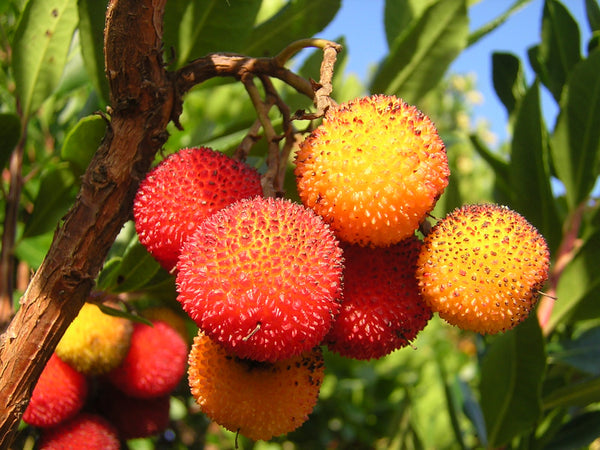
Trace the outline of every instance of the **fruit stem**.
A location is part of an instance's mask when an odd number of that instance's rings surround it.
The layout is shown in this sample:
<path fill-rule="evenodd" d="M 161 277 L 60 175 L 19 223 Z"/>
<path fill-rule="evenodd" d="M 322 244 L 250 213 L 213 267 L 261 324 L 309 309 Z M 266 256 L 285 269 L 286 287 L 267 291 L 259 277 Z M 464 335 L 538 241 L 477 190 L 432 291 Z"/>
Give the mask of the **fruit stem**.
<path fill-rule="evenodd" d="M 282 66 L 296 53 L 306 48 L 312 47 L 324 49 L 332 48 L 337 52 L 335 53 L 342 51 L 342 46 L 335 42 L 329 40 L 318 38 L 307 38 L 305 39 L 301 39 L 293 42 L 287 46 L 274 58 L 277 63 Z"/>

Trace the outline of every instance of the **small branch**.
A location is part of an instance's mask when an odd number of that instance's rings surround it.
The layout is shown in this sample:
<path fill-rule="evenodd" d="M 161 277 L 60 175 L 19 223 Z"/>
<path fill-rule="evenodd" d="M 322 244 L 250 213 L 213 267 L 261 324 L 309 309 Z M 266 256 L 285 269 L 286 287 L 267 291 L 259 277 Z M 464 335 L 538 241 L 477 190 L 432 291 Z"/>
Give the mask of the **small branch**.
<path fill-rule="evenodd" d="M 332 48 L 338 53 L 342 50 L 342 46 L 335 42 L 318 38 L 306 38 L 308 39 L 303 39 L 293 42 L 287 46 L 274 58 L 280 66 L 284 66 L 293 55 L 306 48 L 313 47 L 324 49 Z"/>

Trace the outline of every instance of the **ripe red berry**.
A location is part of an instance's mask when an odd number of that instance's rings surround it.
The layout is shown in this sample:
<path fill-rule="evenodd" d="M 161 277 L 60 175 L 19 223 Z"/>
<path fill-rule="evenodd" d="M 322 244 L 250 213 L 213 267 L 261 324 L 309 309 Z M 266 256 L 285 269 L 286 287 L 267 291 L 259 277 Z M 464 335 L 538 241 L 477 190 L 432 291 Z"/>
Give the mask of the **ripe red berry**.
<path fill-rule="evenodd" d="M 185 374 L 188 346 L 183 337 L 174 329 L 162 321 L 155 321 L 152 326 L 139 323 L 134 325 L 129 351 L 120 365 L 108 373 L 108 378 L 112 384 L 123 392 L 131 396 L 141 398 L 152 398 L 167 395 L 175 388 Z"/>
<path fill-rule="evenodd" d="M 203 222 L 185 245 L 179 262 L 177 279 L 178 299 L 189 314 L 206 334 L 237 356 L 262 361 L 276 361 L 311 349 L 320 343 L 338 312 L 342 280 L 342 253 L 334 236 L 325 223 L 311 210 L 287 200 L 256 197 L 240 201 L 218 212 Z"/>
<path fill-rule="evenodd" d="M 55 427 L 44 429 L 41 436 L 40 445 L 40 450 L 64 450 L 68 449 L 87 450 L 118 450 L 121 448 L 116 429 L 107 420 L 100 416 L 86 413 L 82 413 L 74 417 L 74 418 Z"/>
<path fill-rule="evenodd" d="M 397 349 L 407 346 L 426 325 L 433 313 L 421 297 L 415 275 L 416 263 L 421 245 L 420 241 L 414 236 L 392 246 L 372 248 L 353 245 L 344 246 L 345 269 L 344 274 L 344 298 L 340 312 L 325 340 L 330 349 L 344 356 L 356 359 L 369 359 L 382 357 Z"/>
<path fill-rule="evenodd" d="M 141 183 L 135 198 L 133 211 L 136 228 L 140 241 L 165 269 L 170 271 L 175 267 L 182 244 L 202 220 L 218 210 L 240 199 L 262 194 L 260 175 L 255 169 L 220 152 L 204 147 L 183 149 L 169 156 L 153 169 Z"/>
<path fill-rule="evenodd" d="M 47 427 L 54 426 L 76 415 L 84 404 L 88 390 L 88 383 L 86 377 L 64 362 L 54 353 L 44 368 L 34 388 L 31 399 L 23 416 L 23 420 L 30 425 L 41 427 Z"/>

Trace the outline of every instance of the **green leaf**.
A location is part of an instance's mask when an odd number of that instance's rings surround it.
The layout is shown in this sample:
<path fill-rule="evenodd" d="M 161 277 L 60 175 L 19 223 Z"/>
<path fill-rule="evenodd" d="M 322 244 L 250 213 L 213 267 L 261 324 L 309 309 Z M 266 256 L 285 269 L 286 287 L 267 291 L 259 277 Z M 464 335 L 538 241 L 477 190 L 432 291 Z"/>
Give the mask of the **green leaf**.
<path fill-rule="evenodd" d="M 600 51 L 595 51 L 586 59 L 579 62 L 572 73 L 560 102 L 560 111 L 552 138 L 551 144 L 553 163 L 558 177 L 564 184 L 566 191 L 566 197 L 569 208 L 573 209 L 587 197 L 594 186 L 600 167 L 600 126 L 600 76 Z"/>
<path fill-rule="evenodd" d="M 499 15 L 470 34 L 468 40 L 468 46 L 471 46 L 503 24 L 515 13 L 532 1 L 530 0 L 516 0 L 505 12 Z"/>
<path fill-rule="evenodd" d="M 496 182 L 497 188 L 501 191 L 503 196 L 510 197 L 511 193 L 511 188 L 509 182 L 509 164 L 501 158 L 484 144 L 478 135 L 472 133 L 469 138 L 474 148 L 477 152 L 492 168 L 496 177 Z"/>
<path fill-rule="evenodd" d="M 516 114 L 511 151 L 511 156 L 509 168 L 509 183 L 512 195 L 512 207 L 522 214 L 544 235 L 552 249 L 557 248 L 562 237 L 561 229 L 562 225 L 556 208 L 550 181 L 550 167 L 547 131 L 542 116 L 539 87 L 538 82 L 534 82 L 523 98 Z"/>
<path fill-rule="evenodd" d="M 559 102 L 563 88 L 570 72 L 581 58 L 580 49 L 580 35 L 577 23 L 566 8 L 559 2 L 555 0 L 546 0 L 543 11 L 541 43 L 539 47 L 538 61 L 541 65 L 541 71 L 540 78 L 553 95 L 555 99 Z"/>
<path fill-rule="evenodd" d="M 310 0 L 292 0 L 273 17 L 255 27 L 247 40 L 247 44 L 242 49 L 243 53 L 252 56 L 273 56 L 293 41 L 313 36 L 324 29 L 333 19 L 341 6 L 341 0 L 322 0 L 317 2 Z"/>
<path fill-rule="evenodd" d="M 106 131 L 106 123 L 105 119 L 97 115 L 83 117 L 69 132 L 65 138 L 61 151 L 61 158 L 72 163 L 79 174 L 82 174 L 85 170 L 102 141 Z"/>
<path fill-rule="evenodd" d="M 386 0 L 384 12 L 384 23 L 385 31 L 388 47 L 392 47 L 396 39 L 403 33 L 410 29 L 411 23 L 419 18 L 428 7 L 440 0 Z"/>
<path fill-rule="evenodd" d="M 519 101 L 524 96 L 527 89 L 526 81 L 523 69 L 519 58 L 509 53 L 494 52 L 492 55 L 493 79 L 493 84 L 497 95 L 507 110 L 509 117 L 513 115 Z"/>
<path fill-rule="evenodd" d="M 4 168 L 10 158 L 11 155 L 21 136 L 21 123 L 19 118 L 16 114 L 8 113 L 0 113 L 0 171 Z"/>
<path fill-rule="evenodd" d="M 600 31 L 600 7 L 598 4 L 597 0 L 585 0 L 586 14 L 589 26 L 592 32 L 596 31 Z"/>
<path fill-rule="evenodd" d="M 579 407 L 588 405 L 600 401 L 600 377 L 595 377 L 576 383 L 571 383 L 561 388 L 554 390 L 543 398 L 543 407 L 546 410 L 562 407 Z"/>
<path fill-rule="evenodd" d="M 543 337 L 536 317 L 533 313 L 528 319 L 513 329 L 495 338 L 492 342 L 482 360 L 480 390 L 482 408 L 487 428 L 488 446 L 492 448 L 500 447 L 531 428 L 541 416 L 541 391 L 546 359 Z"/>
<path fill-rule="evenodd" d="M 105 74 L 104 61 L 104 29 L 107 4 L 107 0 L 78 0 L 79 26 L 79 30 L 81 46 L 81 51 L 87 72 L 99 97 L 105 105 L 109 103 L 109 88 L 108 81 Z"/>
<path fill-rule="evenodd" d="M 49 249 L 53 239 L 54 233 L 52 230 L 51 232 L 41 234 L 27 238 L 21 239 L 16 243 L 15 250 L 15 254 L 18 259 L 24 262 L 35 271 L 41 265 Z"/>
<path fill-rule="evenodd" d="M 550 354 L 552 361 L 566 364 L 588 374 L 600 376 L 600 327 L 594 327 L 584 332 L 574 340 L 567 340 L 560 343 L 560 348 Z"/>
<path fill-rule="evenodd" d="M 577 450 L 587 448 L 598 438 L 600 427 L 600 411 L 591 411 L 576 416 L 571 420 L 563 425 L 551 441 L 544 445 L 544 450 Z"/>
<path fill-rule="evenodd" d="M 111 307 L 104 304 L 98 304 L 99 309 L 104 313 L 112 316 L 127 319 L 139 323 L 154 327 L 153 323 L 149 320 L 141 316 L 116 308 Z"/>
<path fill-rule="evenodd" d="M 556 295 L 557 299 L 554 305 L 551 316 L 547 325 L 547 330 L 551 332 L 559 323 L 568 321 L 575 310 L 580 308 L 585 300 L 591 295 L 589 304 L 591 308 L 598 309 L 596 290 L 600 285 L 600 273 L 597 269 L 597 262 L 600 251 L 600 231 L 597 231 L 585 242 L 571 261 L 566 266 L 561 274 L 556 291 Z"/>
<path fill-rule="evenodd" d="M 394 94 L 402 98 L 409 103 L 416 104 L 423 95 L 436 86 L 445 73 L 448 66 L 466 45 L 468 30 L 468 20 L 465 0 L 446 0 L 430 6 L 408 32 L 401 34 L 382 63 L 374 78 L 370 91 L 374 93 Z"/>
<path fill-rule="evenodd" d="M 240 52 L 247 43 L 259 9 L 261 1 L 257 0 L 234 1 L 230 2 L 222 0 L 191 1 L 187 0 L 170 1 L 165 11 L 164 20 L 164 36 L 165 48 L 174 48 L 177 59 L 176 66 L 181 67 L 192 60 L 213 52 Z"/>
<path fill-rule="evenodd" d="M 77 25 L 78 20 L 75 0 L 29 0 L 25 7 L 15 34 L 12 48 L 13 52 L 12 66 L 15 79 L 17 94 L 22 111 L 23 117 L 27 118 L 36 111 L 43 102 L 51 95 L 58 84 L 66 61 L 73 33 Z"/>
<path fill-rule="evenodd" d="M 129 292 L 141 289 L 154 277 L 161 268 L 159 264 L 135 238 L 131 242 L 124 254 L 117 271 L 115 280 L 116 284 L 112 289 L 113 292 Z"/>
<path fill-rule="evenodd" d="M 52 230 L 56 228 L 60 220 L 68 210 L 74 199 L 74 187 L 76 182 L 76 178 L 66 163 L 63 163 L 46 171 L 41 175 L 40 184 L 37 196 L 35 200 L 32 214 L 26 225 L 23 235 L 24 238 L 39 235 Z"/>

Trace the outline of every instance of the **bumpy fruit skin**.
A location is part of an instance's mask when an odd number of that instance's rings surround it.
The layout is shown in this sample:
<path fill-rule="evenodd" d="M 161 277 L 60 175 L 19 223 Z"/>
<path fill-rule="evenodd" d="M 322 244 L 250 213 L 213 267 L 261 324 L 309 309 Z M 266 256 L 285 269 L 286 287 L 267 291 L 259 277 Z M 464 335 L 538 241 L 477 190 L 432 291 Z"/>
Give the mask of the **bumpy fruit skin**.
<path fill-rule="evenodd" d="M 103 313 L 97 305 L 90 303 L 85 303 L 76 318 L 70 325 L 56 347 L 56 352 L 59 357 L 81 373 L 92 375 L 97 375 L 106 373 L 119 365 L 125 356 L 129 347 L 133 326 L 130 320 Z"/>
<path fill-rule="evenodd" d="M 260 175 L 255 169 L 224 154 L 206 147 L 183 149 L 169 156 L 154 168 L 141 183 L 135 198 L 133 207 L 135 225 L 140 241 L 166 270 L 171 271 L 176 265 L 181 246 L 201 221 L 218 210 L 240 199 L 262 194 Z"/>
<path fill-rule="evenodd" d="M 52 427 L 73 417 L 80 411 L 84 404 L 88 391 L 88 383 L 86 377 L 75 370 L 53 353 L 43 370 L 36 384 L 30 401 L 23 416 L 23 420 L 28 424 L 39 427 Z"/>
<path fill-rule="evenodd" d="M 239 357 L 271 362 L 292 356 L 311 349 L 320 342 L 327 332 L 339 310 L 342 280 L 342 252 L 334 235 L 324 222 L 312 211 L 288 200 L 257 197 L 240 201 L 218 212 L 203 222 L 185 245 L 179 262 L 177 279 L 178 299 L 191 317 L 207 335 Z"/>
<path fill-rule="evenodd" d="M 393 96 L 375 95 L 354 100 L 329 109 L 322 123 L 301 144 L 295 160 L 298 191 L 303 203 L 313 209 L 328 222 L 343 241 L 362 245 L 384 246 L 396 243 L 413 234 L 444 190 L 448 183 L 449 171 L 445 147 L 430 119 L 414 107 Z"/>
<path fill-rule="evenodd" d="M 345 260 L 343 301 L 341 310 L 325 340 L 329 349 L 343 356 L 361 360 L 381 358 L 395 350 L 407 346 L 426 325 L 432 316 L 432 312 L 422 299 L 415 275 L 416 263 L 421 245 L 420 241 L 414 235 L 392 246 L 374 248 L 349 245 L 343 247 Z"/>
<path fill-rule="evenodd" d="M 116 430 L 112 424 L 102 417 L 94 414 L 82 413 L 70 420 L 55 427 L 44 430 L 42 434 L 39 448 L 42 450 L 64 450 L 68 449 L 87 450 L 118 450 L 121 448 L 119 439 Z"/>
<path fill-rule="evenodd" d="M 293 431 L 305 422 L 315 406 L 324 374 L 324 363 L 320 348 L 274 363 L 258 362 L 240 359 L 225 352 L 222 346 L 215 343 L 200 331 L 195 339 L 189 357 L 188 377 L 192 393 L 203 412 L 217 423 L 231 431 L 240 433 L 253 440 L 268 440 L 273 437 Z"/>
<path fill-rule="evenodd" d="M 506 207 L 492 204 L 479 205 L 468 205 L 455 210 L 435 225 L 425 239 L 418 263 L 417 276 L 424 300 L 446 321 L 465 330 L 493 334 L 510 329 L 525 319 L 537 301 L 539 292 L 548 277 L 549 263 L 549 251 L 545 239 L 524 217 Z"/>
<path fill-rule="evenodd" d="M 152 326 L 144 324 L 135 324 L 128 353 L 120 365 L 106 375 L 112 384 L 126 394 L 138 398 L 152 398 L 167 395 L 176 387 L 185 373 L 188 345 L 180 334 L 165 322 L 155 321 Z"/>

